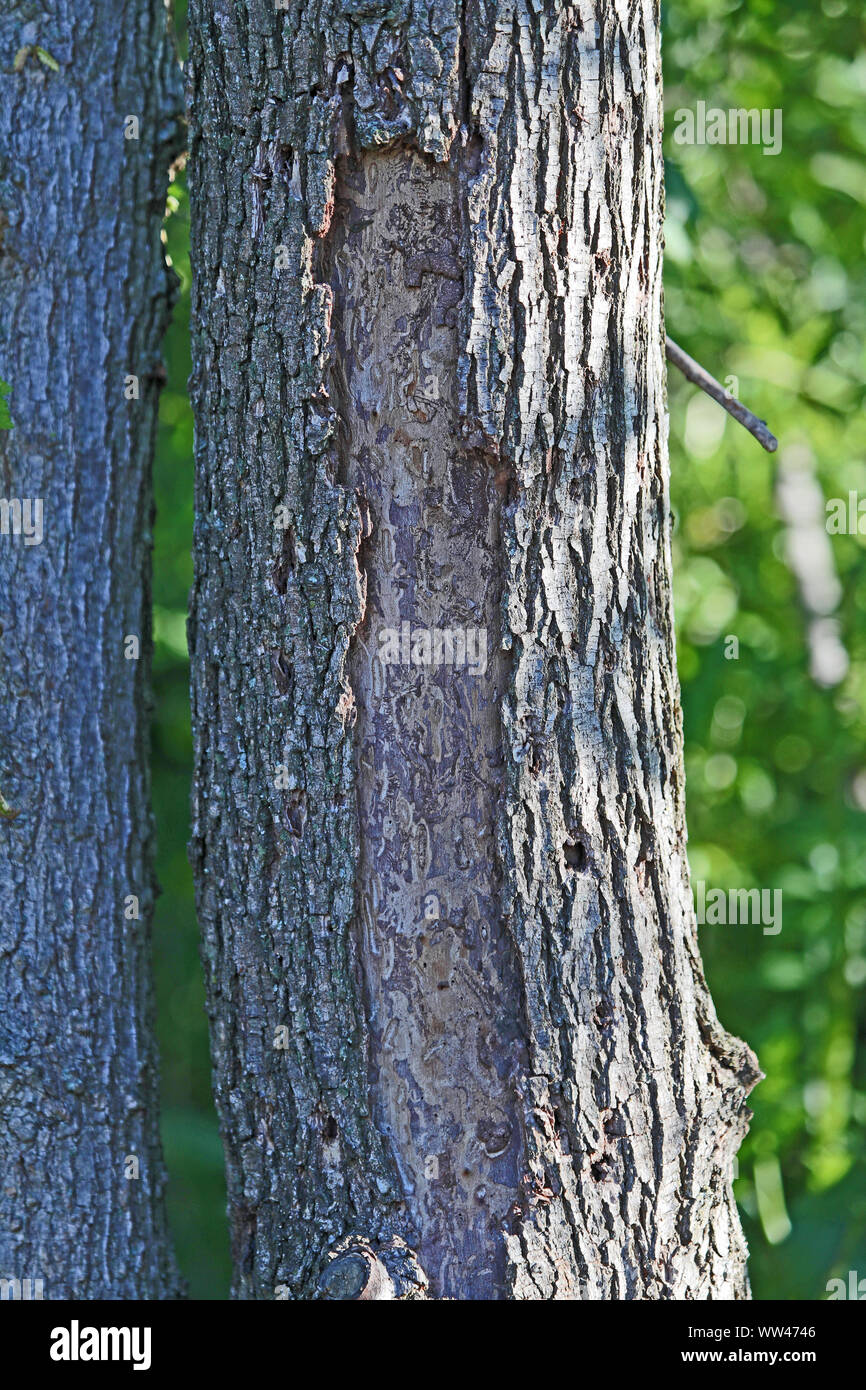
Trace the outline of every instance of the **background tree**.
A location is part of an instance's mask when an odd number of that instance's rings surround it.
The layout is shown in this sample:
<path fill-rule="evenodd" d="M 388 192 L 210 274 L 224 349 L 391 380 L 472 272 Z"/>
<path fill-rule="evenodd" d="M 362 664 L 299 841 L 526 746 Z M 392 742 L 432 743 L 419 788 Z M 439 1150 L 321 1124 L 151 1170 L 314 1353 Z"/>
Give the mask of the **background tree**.
<path fill-rule="evenodd" d="M 190 6 L 194 403 L 197 415 L 196 579 L 191 626 L 196 777 L 193 835 L 217 1093 L 226 1145 L 236 1293 L 247 1298 L 310 1294 L 335 1246 L 350 1235 L 381 1256 L 401 1294 L 417 1290 L 417 1269 L 387 1242 L 398 1236 L 417 1254 L 435 1297 L 743 1298 L 746 1257 L 730 1182 L 756 1062 L 718 1026 L 701 973 L 685 855 L 680 718 L 673 659 L 661 303 L 661 93 L 657 15 L 646 6 L 624 19 L 611 5 L 475 7 L 417 15 L 382 5 L 282 10 L 258 0 L 243 15 Z M 484 671 L 382 665 L 381 630 L 399 625 L 489 628 L 491 657 Z"/>
<path fill-rule="evenodd" d="M 38 545 L 13 534 L 0 536 L 0 805 L 0 973 L 3 1121 L 0 1131 L 0 1275 L 43 1280 L 45 1298 L 165 1297 L 177 1292 L 177 1279 L 166 1233 L 151 1010 L 150 931 L 154 894 L 148 761 L 150 635 L 151 469 L 161 365 L 158 352 L 172 297 L 159 238 L 167 168 L 179 145 L 179 83 L 162 0 L 80 7 L 62 0 L 40 24 L 30 4 L 5 5 L 0 23 L 0 375 L 10 383 L 13 428 L 0 438 L 4 498 L 42 500 L 44 536 Z"/>

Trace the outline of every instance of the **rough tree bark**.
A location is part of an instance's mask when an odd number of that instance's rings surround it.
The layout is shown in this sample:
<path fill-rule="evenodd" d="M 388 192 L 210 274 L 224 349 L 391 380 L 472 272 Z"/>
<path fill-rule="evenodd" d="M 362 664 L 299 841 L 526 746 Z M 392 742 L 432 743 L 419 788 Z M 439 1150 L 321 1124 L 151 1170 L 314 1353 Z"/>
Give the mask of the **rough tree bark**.
<path fill-rule="evenodd" d="M 178 1291 L 166 1228 L 151 1007 L 150 924 L 154 894 L 148 762 L 150 635 L 151 470 L 160 372 L 159 346 L 169 313 L 171 288 L 159 240 L 168 168 L 182 138 L 179 76 L 162 0 L 97 0 L 87 7 L 59 0 L 40 24 L 30 3 L 5 4 L 0 23 L 0 375 L 10 383 L 14 429 L 0 437 L 1 489 L 6 502 L 42 500 L 44 535 L 39 545 L 17 533 L 15 508 L 0 540 L 0 877 L 0 1277 L 42 1280 L 42 1297 L 54 1298 L 161 1298 Z"/>
<path fill-rule="evenodd" d="M 757 1066 L 749 1050 L 719 1028 L 701 971 L 685 854 L 681 720 L 673 654 L 661 275 L 662 164 L 659 29 L 653 2 L 325 3 L 194 3 L 190 9 L 197 519 L 192 635 L 196 787 L 192 849 L 204 943 L 216 1089 L 226 1147 L 237 1296 L 552 1299 L 746 1298 L 746 1253 L 730 1186 Z M 487 633 L 486 661 L 426 661 L 432 630 Z"/>

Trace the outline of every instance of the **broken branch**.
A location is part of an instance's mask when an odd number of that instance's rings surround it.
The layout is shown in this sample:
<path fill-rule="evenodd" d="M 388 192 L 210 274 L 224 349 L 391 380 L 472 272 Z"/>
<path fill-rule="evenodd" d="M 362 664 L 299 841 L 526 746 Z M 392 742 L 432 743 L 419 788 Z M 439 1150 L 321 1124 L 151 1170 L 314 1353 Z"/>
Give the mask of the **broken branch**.
<path fill-rule="evenodd" d="M 680 370 L 689 381 L 698 386 L 721 406 L 753 435 L 767 452 L 775 452 L 779 443 L 765 423 L 744 406 L 737 398 L 733 396 L 702 367 L 667 336 L 666 341 L 666 355 L 668 360 Z"/>

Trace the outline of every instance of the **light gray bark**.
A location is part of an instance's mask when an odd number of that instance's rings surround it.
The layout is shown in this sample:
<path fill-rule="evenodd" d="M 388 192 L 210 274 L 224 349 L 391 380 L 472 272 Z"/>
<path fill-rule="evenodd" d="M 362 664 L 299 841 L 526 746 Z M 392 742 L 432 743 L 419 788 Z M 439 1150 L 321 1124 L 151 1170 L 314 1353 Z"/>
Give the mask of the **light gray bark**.
<path fill-rule="evenodd" d="M 701 972 L 685 854 L 681 720 L 673 654 L 661 273 L 662 165 L 658 15 L 652 3 L 351 4 L 214 6 L 195 0 L 190 11 L 197 519 L 192 635 L 196 792 L 192 849 L 204 943 L 217 1097 L 226 1145 L 238 1297 L 420 1297 L 495 1298 L 745 1298 L 749 1287 L 730 1174 L 758 1067 L 748 1049 L 719 1028 Z M 486 627 L 490 655 L 484 670 L 383 661 L 383 629 Z"/>
<path fill-rule="evenodd" d="M 162 0 L 97 0 L 87 6 L 59 0 L 40 21 L 29 3 L 5 4 L 0 21 L 0 376 L 10 383 L 14 431 L 0 435 L 0 491 L 5 499 L 42 499 L 44 537 L 38 545 L 10 532 L 0 538 L 0 787 L 8 810 L 0 829 L 0 1276 L 43 1281 L 44 1298 L 162 1298 L 178 1291 L 163 1205 L 164 1172 L 159 1139 L 149 951 L 154 890 L 147 758 L 150 649 L 151 468 L 160 371 L 159 346 L 170 308 L 170 284 L 159 241 L 168 166 L 180 143 L 179 79 Z M 139 377 L 140 399 L 125 399 L 125 377 Z M 127 660 L 127 636 L 139 637 L 140 657 Z M 124 138 L 129 115 L 139 119 L 138 139 Z"/>

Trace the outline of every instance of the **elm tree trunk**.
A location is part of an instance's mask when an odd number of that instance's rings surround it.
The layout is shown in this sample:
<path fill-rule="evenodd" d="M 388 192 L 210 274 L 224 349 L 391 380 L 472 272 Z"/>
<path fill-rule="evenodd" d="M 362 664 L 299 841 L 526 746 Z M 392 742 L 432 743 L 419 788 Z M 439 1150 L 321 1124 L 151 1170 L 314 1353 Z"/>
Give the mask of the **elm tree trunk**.
<path fill-rule="evenodd" d="M 160 371 L 159 344 L 169 313 L 171 289 L 160 243 L 168 165 L 179 145 L 180 84 L 162 0 L 95 1 L 87 6 L 59 0 L 40 22 L 32 4 L 5 4 L 0 27 L 0 376 L 10 383 L 14 430 L 0 435 L 0 491 L 6 501 L 42 501 L 43 538 L 15 534 L 14 515 L 0 541 L 0 857 L 0 1277 L 43 1280 L 42 1297 L 55 1298 L 161 1298 L 177 1292 L 177 1280 L 166 1231 L 151 1004 L 150 925 L 154 893 L 148 759 L 152 462 Z"/>
<path fill-rule="evenodd" d="M 666 1299 L 747 1297 L 746 1253 L 730 1180 L 758 1068 L 749 1050 L 720 1029 L 702 975 L 686 864 L 681 725 L 672 629 L 662 296 L 661 91 L 658 16 L 654 5 L 478 3 L 208 4 L 193 0 L 190 73 L 197 477 L 196 574 L 191 621 L 196 782 L 192 847 L 208 989 L 216 1093 L 226 1147 L 237 1297 Z"/>

